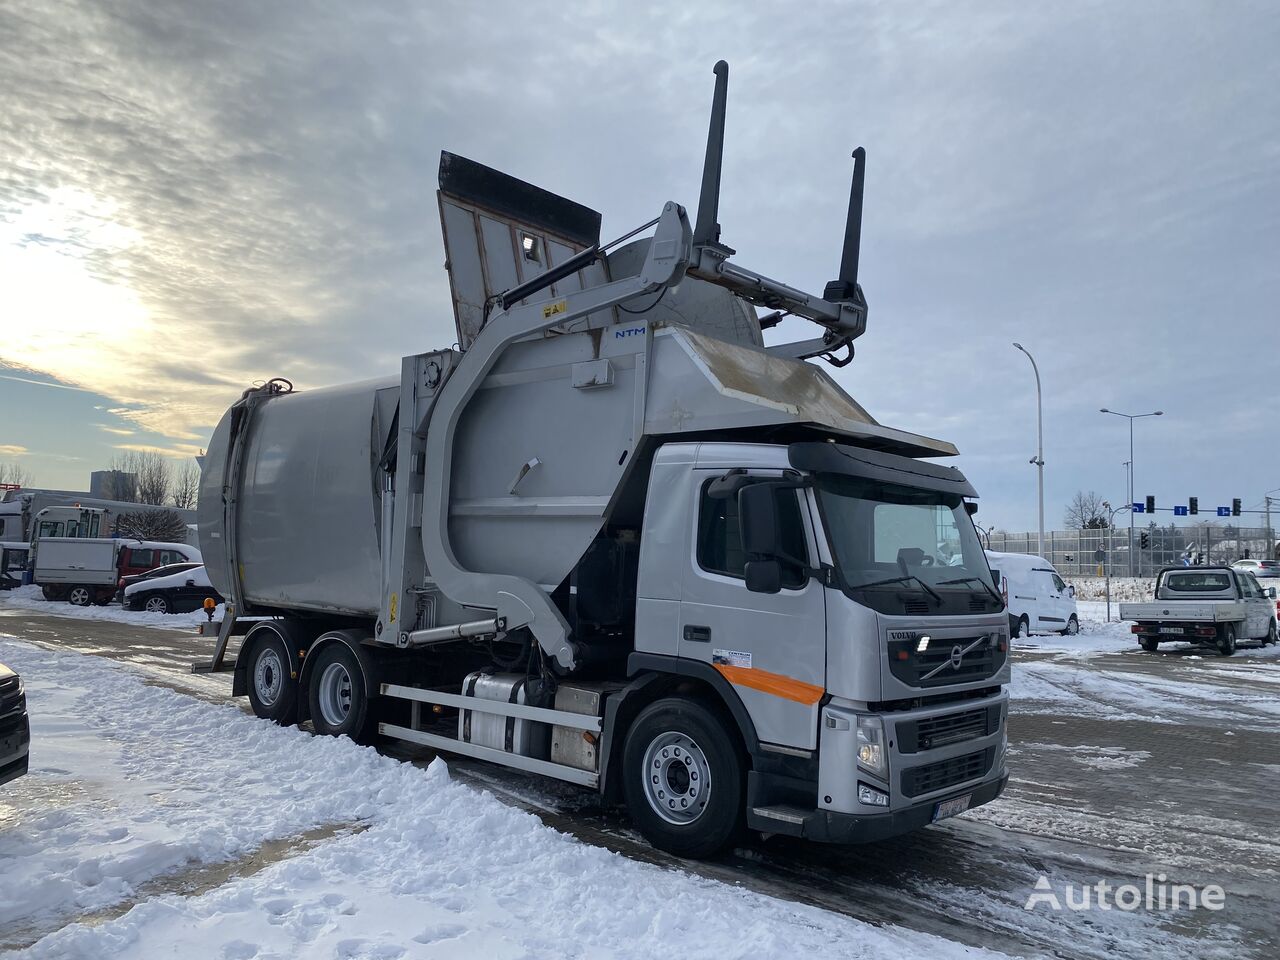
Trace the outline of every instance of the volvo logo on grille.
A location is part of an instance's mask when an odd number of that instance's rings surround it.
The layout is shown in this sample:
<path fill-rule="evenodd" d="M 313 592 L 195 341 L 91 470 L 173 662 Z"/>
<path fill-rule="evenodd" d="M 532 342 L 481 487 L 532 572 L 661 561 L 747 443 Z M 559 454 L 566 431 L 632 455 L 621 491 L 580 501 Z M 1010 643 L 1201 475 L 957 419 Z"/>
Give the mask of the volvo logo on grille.
<path fill-rule="evenodd" d="M 963 659 L 965 651 L 959 644 L 953 646 L 950 655 L 950 665 L 955 670 L 960 669 Z"/>

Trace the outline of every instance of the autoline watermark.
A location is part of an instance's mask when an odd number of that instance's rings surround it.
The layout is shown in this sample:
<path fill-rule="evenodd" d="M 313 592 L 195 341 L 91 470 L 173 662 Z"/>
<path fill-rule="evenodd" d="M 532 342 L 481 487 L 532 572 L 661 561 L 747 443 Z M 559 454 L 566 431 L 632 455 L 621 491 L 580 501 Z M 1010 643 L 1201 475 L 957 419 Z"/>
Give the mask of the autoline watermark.
<path fill-rule="evenodd" d="M 1045 874 L 1041 874 L 1023 907 L 1026 911 L 1042 907 L 1056 911 L 1116 910 L 1130 912 L 1141 910 L 1152 911 L 1173 911 L 1203 909 L 1217 911 L 1224 909 L 1226 896 L 1223 887 L 1214 884 L 1198 887 L 1188 884 L 1169 883 L 1165 874 L 1147 874 L 1142 885 L 1132 884 L 1114 885 L 1104 880 L 1088 885 L 1067 883 L 1056 889 Z"/>

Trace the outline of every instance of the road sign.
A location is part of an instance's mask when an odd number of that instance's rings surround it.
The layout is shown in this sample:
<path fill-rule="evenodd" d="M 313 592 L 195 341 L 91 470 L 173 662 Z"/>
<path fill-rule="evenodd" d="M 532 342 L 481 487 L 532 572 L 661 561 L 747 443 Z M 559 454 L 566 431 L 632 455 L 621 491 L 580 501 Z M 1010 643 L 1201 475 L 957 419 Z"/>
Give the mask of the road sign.
<path fill-rule="evenodd" d="M 1141 502 L 1134 502 L 1132 505 L 1132 513 L 1145 513 L 1145 504 Z"/>
<path fill-rule="evenodd" d="M 1173 508 L 1173 512 L 1175 516 L 1188 516 L 1189 511 L 1187 506 L 1175 505 Z"/>
<path fill-rule="evenodd" d="M 1231 509 L 1228 507 L 1223 507 L 1219 506 L 1216 511 L 1217 516 L 1222 517 L 1227 517 L 1231 516 Z"/>

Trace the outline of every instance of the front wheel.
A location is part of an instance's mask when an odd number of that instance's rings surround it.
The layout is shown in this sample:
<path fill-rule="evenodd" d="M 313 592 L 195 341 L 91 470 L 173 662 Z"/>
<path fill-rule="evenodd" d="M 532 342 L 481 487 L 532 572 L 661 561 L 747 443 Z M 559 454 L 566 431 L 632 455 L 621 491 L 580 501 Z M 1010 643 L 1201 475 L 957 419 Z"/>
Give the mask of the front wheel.
<path fill-rule="evenodd" d="M 255 716 L 286 726 L 296 723 L 298 712 L 298 684 L 288 645 L 274 629 L 264 627 L 257 630 L 247 638 L 248 656 L 248 697 Z"/>
<path fill-rule="evenodd" d="M 1219 654 L 1223 656 L 1230 656 L 1235 653 L 1237 645 L 1235 626 L 1229 623 L 1224 625 L 1221 629 L 1219 640 L 1217 646 Z"/>
<path fill-rule="evenodd" d="M 1263 646 L 1269 645 L 1276 645 L 1279 639 L 1277 631 L 1277 621 L 1273 618 L 1270 623 L 1268 633 L 1264 639 Z"/>
<path fill-rule="evenodd" d="M 1077 616 L 1073 614 L 1070 618 L 1064 631 L 1064 635 L 1073 636 L 1078 635 L 1079 631 L 1079 622 Z"/>
<path fill-rule="evenodd" d="M 658 701 L 645 708 L 629 729 L 624 748 L 624 788 L 629 815 L 651 845 L 677 856 L 696 859 L 712 856 L 727 847 L 738 833 L 742 819 L 744 766 L 738 742 L 715 713 L 699 702 L 671 698 Z"/>
<path fill-rule="evenodd" d="M 170 611 L 170 605 L 168 600 L 164 595 L 157 594 L 148 597 L 143 604 L 143 610 L 149 613 L 168 614 Z"/>
<path fill-rule="evenodd" d="M 312 662 L 307 692 L 309 712 L 316 733 L 320 735 L 345 736 L 360 743 L 368 742 L 376 728 L 366 687 L 364 672 L 357 656 L 342 642 L 332 642 L 323 647 Z"/>

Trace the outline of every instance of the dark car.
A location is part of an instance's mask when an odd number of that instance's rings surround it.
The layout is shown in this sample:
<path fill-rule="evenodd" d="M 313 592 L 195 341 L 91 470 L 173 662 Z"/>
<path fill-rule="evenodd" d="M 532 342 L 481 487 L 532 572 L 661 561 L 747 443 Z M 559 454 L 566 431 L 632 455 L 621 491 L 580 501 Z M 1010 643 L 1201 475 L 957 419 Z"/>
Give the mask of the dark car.
<path fill-rule="evenodd" d="M 121 577 L 118 582 L 118 588 L 115 600 L 123 602 L 125 589 L 135 583 L 167 576 L 202 566 L 199 561 L 186 561 L 188 562 L 173 563 L 158 567 L 144 572 Z"/>
<path fill-rule="evenodd" d="M 181 613 L 202 609 L 206 599 L 212 599 L 216 603 L 222 603 L 222 597 L 211 585 L 202 563 L 190 569 L 134 583 L 124 588 L 124 605 L 126 609 L 160 613 Z"/>
<path fill-rule="evenodd" d="M 0 664 L 0 785 L 28 773 L 30 731 L 23 684 L 18 675 L 5 665 Z"/>

